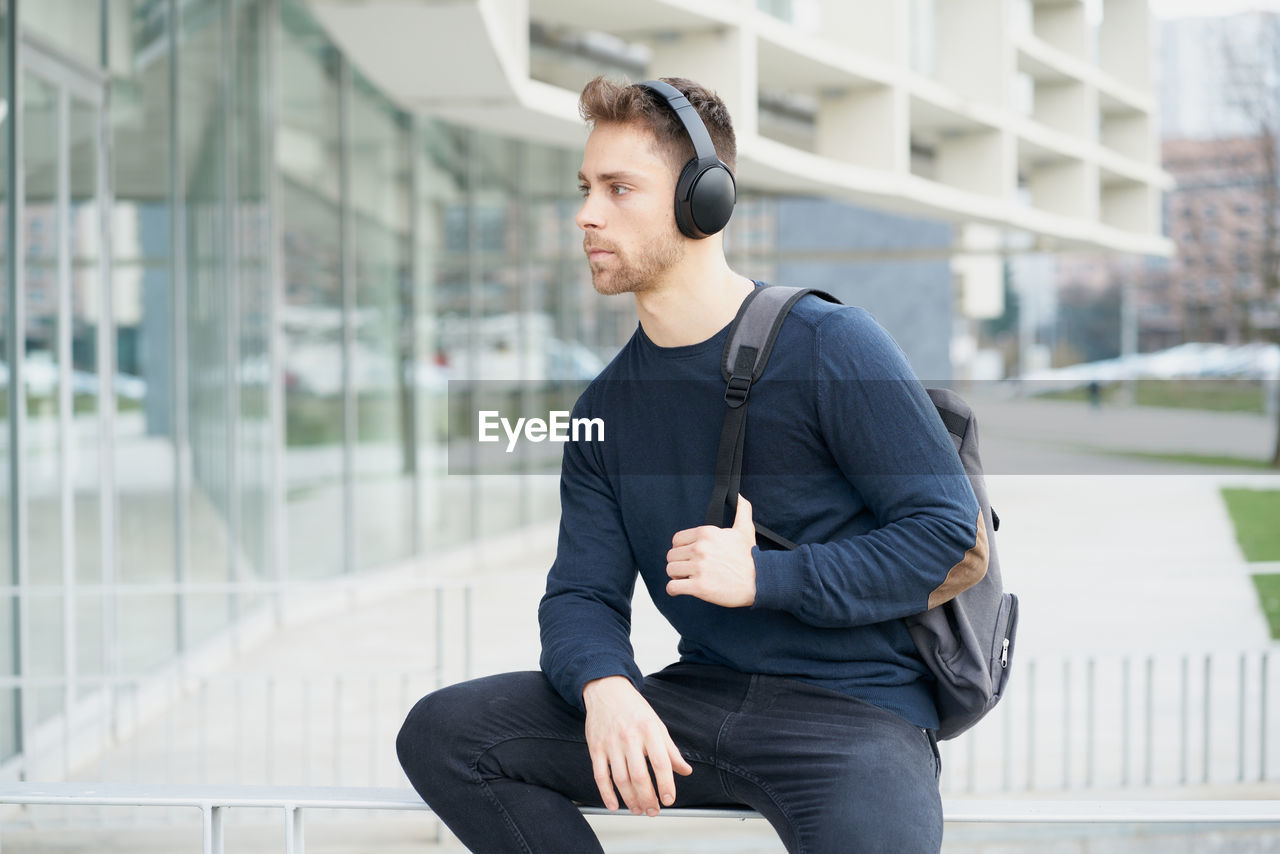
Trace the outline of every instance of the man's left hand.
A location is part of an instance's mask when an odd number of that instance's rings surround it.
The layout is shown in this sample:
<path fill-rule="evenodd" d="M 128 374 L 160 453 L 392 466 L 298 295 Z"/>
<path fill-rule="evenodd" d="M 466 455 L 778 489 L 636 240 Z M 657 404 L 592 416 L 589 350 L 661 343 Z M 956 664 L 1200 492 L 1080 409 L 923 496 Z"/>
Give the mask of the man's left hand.
<path fill-rule="evenodd" d="M 756 592 L 755 566 L 751 551 L 756 542 L 750 502 L 739 495 L 733 527 L 702 526 L 677 532 L 673 538 L 673 547 L 668 553 L 667 573 L 672 580 L 665 587 L 670 596 L 690 595 L 708 602 L 726 607 L 747 607 L 754 603 Z"/>

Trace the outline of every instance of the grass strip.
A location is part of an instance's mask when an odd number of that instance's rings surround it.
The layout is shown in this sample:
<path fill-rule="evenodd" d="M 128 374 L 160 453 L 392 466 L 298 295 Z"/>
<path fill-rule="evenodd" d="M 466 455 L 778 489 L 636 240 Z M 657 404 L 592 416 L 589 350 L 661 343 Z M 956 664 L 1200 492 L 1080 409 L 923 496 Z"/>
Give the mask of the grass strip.
<path fill-rule="evenodd" d="M 1280 490 L 1257 490 L 1237 488 L 1223 488 L 1221 491 L 1236 532 L 1237 539 L 1246 558 L 1249 562 L 1270 561 L 1280 561 Z"/>

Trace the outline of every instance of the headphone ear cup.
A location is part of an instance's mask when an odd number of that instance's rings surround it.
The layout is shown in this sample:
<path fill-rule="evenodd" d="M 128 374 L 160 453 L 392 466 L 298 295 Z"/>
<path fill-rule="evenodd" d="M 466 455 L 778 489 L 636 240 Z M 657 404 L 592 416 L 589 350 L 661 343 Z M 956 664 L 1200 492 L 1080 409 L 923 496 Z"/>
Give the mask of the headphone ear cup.
<path fill-rule="evenodd" d="M 727 225 L 731 217 L 736 200 L 736 184 L 732 174 L 724 164 L 719 163 L 704 170 L 697 178 L 691 191 L 691 213 L 694 224 L 705 237 L 719 232 Z"/>
<path fill-rule="evenodd" d="M 682 234 L 693 239 L 703 239 L 722 230 L 730 219 L 736 199 L 736 185 L 732 174 L 722 162 L 700 168 L 697 159 L 691 159 L 684 167 L 677 181 L 675 205 L 675 216 L 677 225 Z"/>

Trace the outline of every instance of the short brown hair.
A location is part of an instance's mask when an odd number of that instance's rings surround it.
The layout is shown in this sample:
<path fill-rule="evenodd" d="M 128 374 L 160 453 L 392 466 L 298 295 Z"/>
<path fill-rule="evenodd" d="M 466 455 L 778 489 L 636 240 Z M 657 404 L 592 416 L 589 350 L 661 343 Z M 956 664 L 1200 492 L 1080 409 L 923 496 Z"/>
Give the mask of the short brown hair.
<path fill-rule="evenodd" d="M 599 76 L 587 83 L 580 96 L 579 109 L 582 118 L 592 126 L 603 123 L 642 124 L 654 134 L 661 152 L 673 162 L 677 171 L 694 156 L 694 148 L 680 120 L 662 97 L 648 89 Z M 725 104 L 716 93 L 686 78 L 660 78 L 686 95 L 706 126 L 718 157 L 732 170 L 736 170 L 736 141 L 731 118 Z"/>

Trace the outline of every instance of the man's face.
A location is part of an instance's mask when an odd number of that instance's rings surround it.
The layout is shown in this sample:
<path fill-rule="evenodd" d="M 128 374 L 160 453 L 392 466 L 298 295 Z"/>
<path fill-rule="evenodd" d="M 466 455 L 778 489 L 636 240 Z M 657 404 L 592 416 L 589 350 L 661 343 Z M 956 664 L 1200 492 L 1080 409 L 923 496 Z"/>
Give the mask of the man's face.
<path fill-rule="evenodd" d="M 594 286 L 602 294 L 636 293 L 651 289 L 668 270 L 684 258 L 686 240 L 676 228 L 673 203 L 676 179 L 671 163 L 660 155 L 650 131 L 634 124 L 600 124 L 593 129 L 586 144 L 579 180 L 585 200 L 575 220 L 584 233 L 583 246 L 588 258 Z"/>

